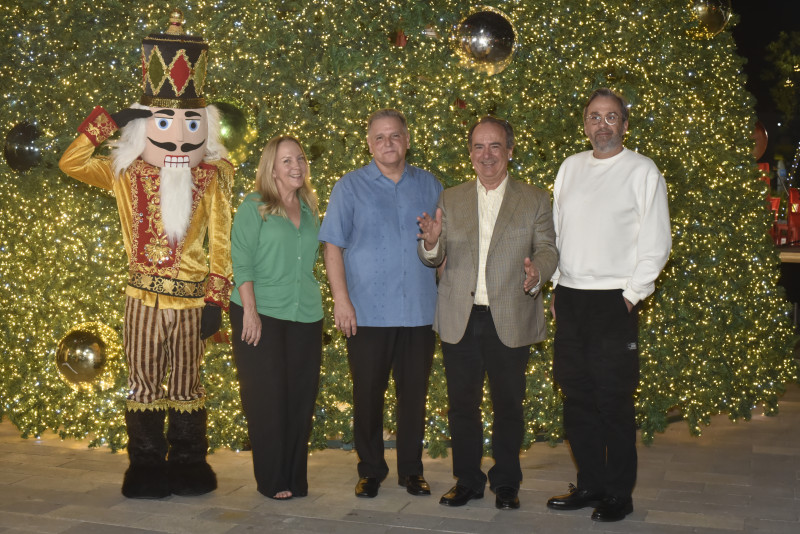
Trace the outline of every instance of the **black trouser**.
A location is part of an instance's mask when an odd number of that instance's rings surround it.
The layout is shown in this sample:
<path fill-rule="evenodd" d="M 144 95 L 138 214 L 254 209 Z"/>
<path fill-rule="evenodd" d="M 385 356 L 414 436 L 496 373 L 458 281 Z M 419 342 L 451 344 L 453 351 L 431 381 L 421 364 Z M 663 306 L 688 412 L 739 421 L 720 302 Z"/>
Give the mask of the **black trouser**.
<path fill-rule="evenodd" d="M 530 346 L 511 348 L 500 342 L 490 311 L 473 308 L 464 336 L 457 344 L 442 343 L 449 404 L 448 417 L 453 458 L 453 472 L 459 484 L 478 492 L 483 492 L 487 478 L 480 468 L 483 454 L 483 428 L 480 407 L 483 397 L 484 377 L 488 375 L 494 418 L 492 429 L 492 455 L 496 463 L 487 473 L 491 489 L 502 487 L 519 488 L 522 477 L 519 455 L 524 433 L 523 409 L 526 387 L 526 370 L 530 353 Z"/>
<path fill-rule="evenodd" d="M 319 381 L 322 339 L 322 320 L 312 323 L 295 322 L 259 315 L 262 324 L 261 339 L 255 347 L 241 341 L 243 318 L 243 308 L 231 302 L 230 310 L 233 352 L 238 373 L 242 406 L 246 417 L 253 458 L 254 472 L 259 492 L 270 497 L 281 491 L 289 490 L 296 496 L 306 495 L 308 490 L 307 474 L 308 440 L 310 435 Z"/>
<path fill-rule="evenodd" d="M 556 331 L 554 346 L 554 377 L 564 393 L 564 427 L 578 469 L 577 482 L 579 488 L 591 491 L 602 491 L 609 495 L 625 499 L 630 498 L 636 480 L 637 460 L 634 395 L 639 379 L 638 326 L 638 310 L 635 306 L 629 314 L 621 290 L 578 290 L 558 285 L 555 290 Z"/>
<path fill-rule="evenodd" d="M 353 383 L 354 415 L 354 440 L 359 459 L 358 470 L 359 477 L 374 477 L 382 480 L 388 475 L 388 467 L 384 459 L 383 420 L 384 396 L 387 388 L 390 371 L 394 380 L 397 402 L 397 471 L 399 477 L 423 474 L 422 456 L 427 390 L 435 343 L 435 335 L 430 325 L 415 327 L 370 327 L 358 326 L 356 335 L 347 338 L 348 356 Z"/>

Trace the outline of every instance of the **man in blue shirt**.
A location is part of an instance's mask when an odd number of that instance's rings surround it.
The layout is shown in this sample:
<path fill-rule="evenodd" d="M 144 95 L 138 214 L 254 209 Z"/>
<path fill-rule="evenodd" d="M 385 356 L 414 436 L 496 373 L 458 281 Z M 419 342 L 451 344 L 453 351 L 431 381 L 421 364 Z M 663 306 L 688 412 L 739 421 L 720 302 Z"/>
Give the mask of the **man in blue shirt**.
<path fill-rule="evenodd" d="M 436 338 L 432 329 L 437 294 L 434 270 L 422 264 L 417 255 L 417 214 L 434 210 L 443 186 L 431 173 L 407 164 L 404 158 L 411 142 L 403 113 L 393 109 L 383 109 L 374 113 L 368 120 L 367 142 L 373 159 L 368 165 L 343 176 L 333 188 L 318 238 L 325 243 L 324 260 L 333 298 L 335 327 L 347 337 L 348 357 L 353 382 L 355 447 L 359 457 L 358 469 L 359 481 L 354 491 L 358 497 L 375 497 L 389 470 L 384 457 L 383 430 L 383 406 L 390 370 L 394 379 L 397 399 L 397 467 L 399 484 L 413 495 L 430 495 L 430 489 L 423 476 L 422 454 L 427 387 Z"/>

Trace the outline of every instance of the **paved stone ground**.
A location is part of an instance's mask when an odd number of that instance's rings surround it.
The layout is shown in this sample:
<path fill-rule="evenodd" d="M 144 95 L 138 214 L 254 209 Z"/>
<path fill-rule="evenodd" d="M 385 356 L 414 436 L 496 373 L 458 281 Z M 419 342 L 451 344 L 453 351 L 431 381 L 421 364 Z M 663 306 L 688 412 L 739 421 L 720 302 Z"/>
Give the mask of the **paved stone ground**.
<path fill-rule="evenodd" d="M 280 503 L 257 494 L 252 476 L 250 454 L 222 450 L 209 457 L 219 477 L 219 489 L 209 495 L 191 498 L 171 497 L 156 501 L 128 500 L 120 495 L 120 482 L 128 461 L 125 455 L 87 449 L 84 441 L 60 441 L 57 436 L 23 440 L 9 422 L 0 423 L 0 533 L 132 534 L 153 532 L 186 533 L 349 533 L 386 534 L 439 532 L 456 533 L 546 533 L 631 532 L 651 534 L 693 533 L 800 533 L 800 385 L 789 385 L 777 417 L 754 416 L 750 422 L 731 423 L 726 417 L 716 417 L 700 439 L 691 437 L 684 422 L 674 423 L 648 447 L 640 445 L 639 481 L 634 496 L 635 511 L 624 522 L 603 524 L 590 521 L 591 509 L 572 512 L 553 512 L 544 507 L 547 497 L 564 492 L 575 476 L 567 447 L 537 443 L 521 456 L 524 473 L 520 511 L 496 511 L 492 493 L 487 490 L 485 498 L 454 510 L 438 504 L 439 496 L 453 484 L 450 459 L 425 459 L 426 476 L 435 494 L 429 497 L 412 497 L 395 484 L 396 473 L 392 470 L 376 499 L 357 499 L 354 495 L 356 453 L 332 449 L 315 453 L 309 458 L 310 495 Z M 389 450 L 386 456 L 393 470 L 394 451 Z"/>

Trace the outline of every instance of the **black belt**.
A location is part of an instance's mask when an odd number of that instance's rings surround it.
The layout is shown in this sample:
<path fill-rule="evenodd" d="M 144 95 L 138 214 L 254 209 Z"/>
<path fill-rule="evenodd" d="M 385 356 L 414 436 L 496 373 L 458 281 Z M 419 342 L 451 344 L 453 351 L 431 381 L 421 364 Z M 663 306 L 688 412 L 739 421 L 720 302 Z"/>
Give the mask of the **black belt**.
<path fill-rule="evenodd" d="M 472 310 L 478 312 L 489 312 L 490 310 L 488 305 L 483 305 L 473 304 Z"/>

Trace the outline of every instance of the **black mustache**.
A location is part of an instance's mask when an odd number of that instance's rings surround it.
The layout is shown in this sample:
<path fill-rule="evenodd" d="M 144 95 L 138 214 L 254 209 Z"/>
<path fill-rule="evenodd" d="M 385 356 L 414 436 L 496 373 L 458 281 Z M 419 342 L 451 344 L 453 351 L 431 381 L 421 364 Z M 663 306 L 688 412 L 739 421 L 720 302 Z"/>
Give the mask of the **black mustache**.
<path fill-rule="evenodd" d="M 188 152 L 195 150 L 203 146 L 203 145 L 205 141 L 202 142 L 197 144 L 195 144 L 185 143 L 181 145 L 181 151 L 185 153 Z"/>
<path fill-rule="evenodd" d="M 160 148 L 171 152 L 177 150 L 177 144 L 170 142 L 158 142 L 148 137 L 148 141 Z M 198 144 L 185 143 L 181 145 L 181 151 L 185 153 L 192 151 L 201 147 L 204 143 L 204 141 Z"/>

